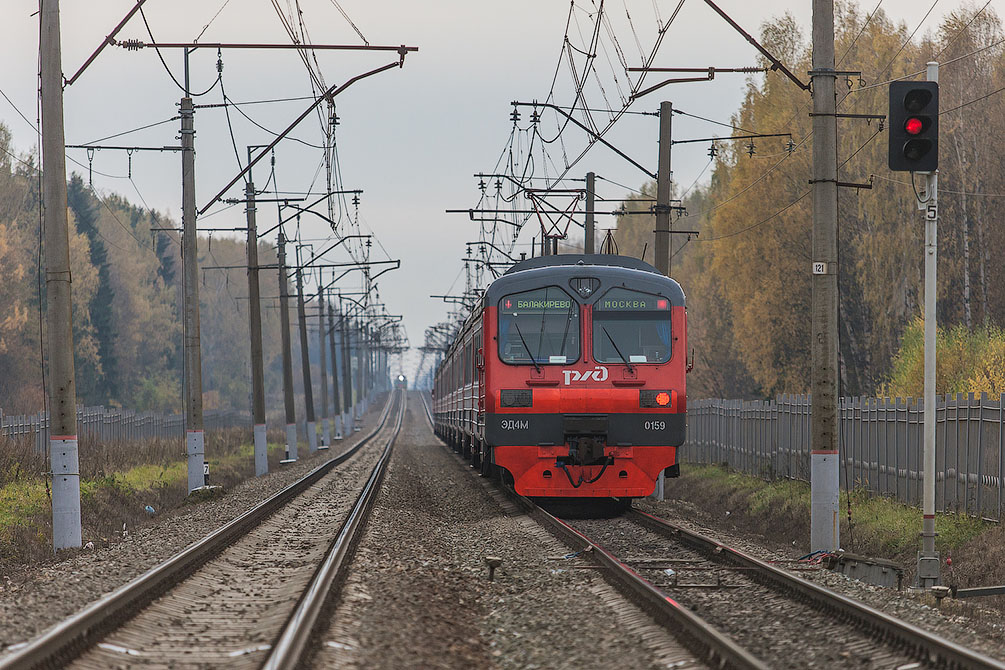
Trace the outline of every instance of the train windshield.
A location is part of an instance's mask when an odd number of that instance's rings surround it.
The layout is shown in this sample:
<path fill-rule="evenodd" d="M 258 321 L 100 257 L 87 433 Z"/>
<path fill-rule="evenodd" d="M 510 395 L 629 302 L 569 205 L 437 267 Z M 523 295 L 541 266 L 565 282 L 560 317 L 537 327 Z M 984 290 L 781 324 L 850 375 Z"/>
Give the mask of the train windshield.
<path fill-rule="evenodd" d="M 579 304 L 559 287 L 547 287 L 540 289 L 507 295 L 500 300 L 498 305 L 499 325 L 499 357 L 504 362 L 514 364 L 565 364 L 578 360 L 580 353 L 580 341 Z"/>
<path fill-rule="evenodd" d="M 671 312 L 668 298 L 622 288 L 612 288 L 593 305 L 593 356 L 598 363 L 663 363 L 669 360 L 672 352 L 671 339 Z"/>

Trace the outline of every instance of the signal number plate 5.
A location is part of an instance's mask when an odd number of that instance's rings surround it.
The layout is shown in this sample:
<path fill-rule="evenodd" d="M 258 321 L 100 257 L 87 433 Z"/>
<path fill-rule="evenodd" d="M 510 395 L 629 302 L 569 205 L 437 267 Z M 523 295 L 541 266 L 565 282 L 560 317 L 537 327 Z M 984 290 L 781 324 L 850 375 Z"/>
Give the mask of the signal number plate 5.
<path fill-rule="evenodd" d="M 644 426 L 645 430 L 650 431 L 662 431 L 666 430 L 666 422 L 657 420 L 644 421 Z"/>

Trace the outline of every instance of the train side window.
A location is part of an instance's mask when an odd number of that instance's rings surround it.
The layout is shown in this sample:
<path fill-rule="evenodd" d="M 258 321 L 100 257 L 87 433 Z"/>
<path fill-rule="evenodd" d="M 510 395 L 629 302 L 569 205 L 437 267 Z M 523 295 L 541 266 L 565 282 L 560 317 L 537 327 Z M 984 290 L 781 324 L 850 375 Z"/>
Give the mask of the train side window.
<path fill-rule="evenodd" d="M 665 363 L 672 357 L 671 314 L 669 298 L 623 288 L 616 287 L 611 289 L 596 301 L 593 307 L 593 357 L 599 363 Z"/>
<path fill-rule="evenodd" d="M 471 340 L 468 340 L 465 345 L 464 350 L 464 384 L 470 384 L 472 377 L 471 371 L 472 365 L 472 345 Z"/>
<path fill-rule="evenodd" d="M 498 339 L 499 357 L 505 363 L 521 365 L 538 364 L 569 364 L 580 358 L 580 306 L 562 288 L 551 286 L 501 297 L 498 305 L 499 325 Z"/>

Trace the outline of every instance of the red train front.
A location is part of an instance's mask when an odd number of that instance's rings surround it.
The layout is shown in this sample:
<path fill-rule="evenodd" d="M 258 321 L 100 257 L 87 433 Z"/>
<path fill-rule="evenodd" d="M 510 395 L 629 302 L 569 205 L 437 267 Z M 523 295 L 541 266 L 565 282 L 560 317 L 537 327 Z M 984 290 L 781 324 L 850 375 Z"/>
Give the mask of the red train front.
<path fill-rule="evenodd" d="M 437 371 L 433 393 L 436 432 L 487 474 L 495 470 L 511 481 L 517 493 L 535 497 L 612 497 L 626 499 L 651 495 L 661 470 L 674 477 L 679 473 L 675 449 L 685 440 L 686 317 L 684 295 L 678 283 L 636 258 L 604 255 L 556 255 L 521 261 L 488 287 L 480 305 L 464 325 Z"/>

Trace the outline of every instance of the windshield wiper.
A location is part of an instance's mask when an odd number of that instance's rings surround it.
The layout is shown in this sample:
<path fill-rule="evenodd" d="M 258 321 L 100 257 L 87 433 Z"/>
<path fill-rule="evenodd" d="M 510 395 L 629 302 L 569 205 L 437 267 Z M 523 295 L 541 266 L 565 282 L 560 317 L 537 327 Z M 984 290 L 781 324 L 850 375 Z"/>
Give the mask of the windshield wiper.
<path fill-rule="evenodd" d="M 523 345 L 527 353 L 537 372 L 541 371 L 540 367 L 533 355 L 520 329 L 518 324 L 514 321 L 514 326 Z"/>
<path fill-rule="evenodd" d="M 566 314 L 566 323 L 560 347 L 560 351 L 564 354 L 566 350 L 565 347 L 569 333 L 573 314 L 573 305 L 577 303 L 570 302 L 570 307 Z M 576 306 L 578 309 L 578 304 Z"/>
<path fill-rule="evenodd" d="M 602 325 L 602 329 L 613 346 L 614 346 L 615 350 L 622 359 L 628 368 L 629 372 L 634 372 L 633 366 L 621 351 L 616 343 L 613 338 L 608 331 L 605 326 Z"/>

